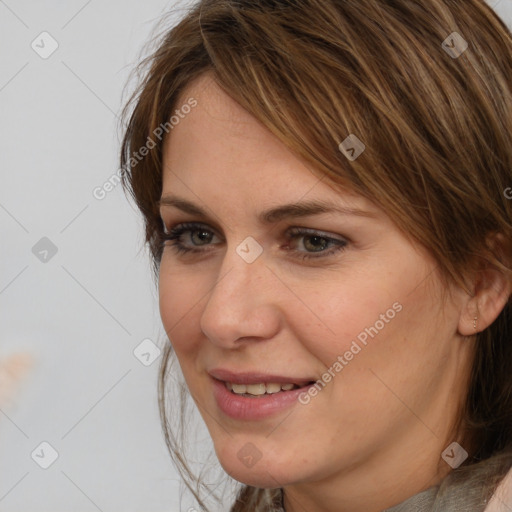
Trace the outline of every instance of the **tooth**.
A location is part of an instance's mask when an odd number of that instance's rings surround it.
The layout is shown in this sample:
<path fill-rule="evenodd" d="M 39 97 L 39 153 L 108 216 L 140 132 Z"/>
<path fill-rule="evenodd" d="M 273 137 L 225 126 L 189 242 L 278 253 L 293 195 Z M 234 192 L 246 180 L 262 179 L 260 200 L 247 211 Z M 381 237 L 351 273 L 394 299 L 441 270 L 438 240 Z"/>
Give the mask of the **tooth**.
<path fill-rule="evenodd" d="M 260 396 L 265 394 L 273 394 L 277 393 L 281 391 L 288 391 L 298 387 L 292 383 L 281 384 L 277 383 L 262 383 L 246 385 L 241 384 L 237 384 L 225 382 L 226 387 L 231 391 L 237 394 L 244 395 Z"/>
<path fill-rule="evenodd" d="M 266 384 L 266 391 L 269 395 L 270 394 L 276 393 L 281 391 L 281 385 L 277 383 L 268 383 L 270 384 Z"/>
<path fill-rule="evenodd" d="M 238 394 L 242 394 L 247 392 L 247 386 L 242 384 L 232 384 L 232 391 Z"/>
<path fill-rule="evenodd" d="M 266 388 L 265 384 L 263 383 L 261 384 L 256 384 L 246 385 L 246 392 L 253 395 L 257 396 L 265 394 Z"/>

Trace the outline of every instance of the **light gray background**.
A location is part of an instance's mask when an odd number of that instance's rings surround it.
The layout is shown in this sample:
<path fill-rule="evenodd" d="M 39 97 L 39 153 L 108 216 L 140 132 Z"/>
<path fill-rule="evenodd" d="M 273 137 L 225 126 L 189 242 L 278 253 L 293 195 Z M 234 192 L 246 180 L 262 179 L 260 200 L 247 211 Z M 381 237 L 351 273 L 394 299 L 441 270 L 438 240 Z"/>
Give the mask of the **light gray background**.
<path fill-rule="evenodd" d="M 177 478 L 163 443 L 156 401 L 156 378 L 159 359 L 145 367 L 132 352 L 145 339 L 157 340 L 162 330 L 146 252 L 142 250 L 142 225 L 138 215 L 126 199 L 120 186 L 98 201 L 91 192 L 116 173 L 119 144 L 117 117 L 120 111 L 122 90 L 143 46 L 162 13 L 185 5 L 186 1 L 84 0 L 0 0 L 0 234 L 0 361 L 12 352 L 32 352 L 35 364 L 19 390 L 16 402 L 0 409 L 0 512 L 46 512 L 97 511 L 150 512 L 179 510 Z M 43 440 L 51 444 L 60 456 L 48 469 L 41 469 L 30 456 Z M 51 34 L 60 47 L 48 58 L 43 60 L 30 46 L 44 30 Z M 40 262 L 31 249 L 42 237 L 48 237 L 59 250 L 48 262 Z M 508 24 L 512 27 L 512 0 L 490 0 Z M 180 510 L 187 510 L 194 502 L 183 503 Z"/>

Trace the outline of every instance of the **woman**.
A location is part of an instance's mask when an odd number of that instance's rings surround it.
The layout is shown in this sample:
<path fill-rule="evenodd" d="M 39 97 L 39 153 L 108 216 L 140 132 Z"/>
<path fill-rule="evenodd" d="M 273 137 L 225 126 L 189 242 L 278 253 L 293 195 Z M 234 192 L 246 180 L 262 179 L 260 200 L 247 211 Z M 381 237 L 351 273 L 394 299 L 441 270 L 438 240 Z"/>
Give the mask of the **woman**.
<path fill-rule="evenodd" d="M 189 391 L 210 433 L 220 465 L 234 480 L 243 483 L 231 511 L 383 511 L 484 510 L 512 465 L 512 423 L 511 262 L 512 204 L 505 192 L 512 184 L 512 36 L 504 24 L 482 0 L 260 0 L 202 0 L 166 35 L 147 63 L 150 67 L 133 99 L 121 157 L 124 182 L 144 216 L 146 236 L 158 280 L 161 317 L 168 337 L 160 374 L 161 414 L 170 450 L 203 511 L 207 484 L 191 475 L 178 434 L 168 429 L 168 401 L 172 403 L 171 417 L 179 412 L 167 383 L 176 356 Z"/>

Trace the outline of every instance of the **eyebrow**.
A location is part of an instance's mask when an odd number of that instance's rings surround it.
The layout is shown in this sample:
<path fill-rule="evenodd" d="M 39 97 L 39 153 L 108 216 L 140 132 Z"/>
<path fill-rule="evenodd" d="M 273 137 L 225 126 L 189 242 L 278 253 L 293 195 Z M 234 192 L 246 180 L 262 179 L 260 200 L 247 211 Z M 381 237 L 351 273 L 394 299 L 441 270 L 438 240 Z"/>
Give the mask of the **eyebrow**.
<path fill-rule="evenodd" d="M 375 218 L 377 214 L 359 209 L 345 207 L 331 202 L 320 200 L 286 204 L 263 211 L 257 216 L 261 224 L 272 224 L 288 218 L 299 218 L 327 213 L 337 213 L 343 215 L 348 215 Z M 181 210 L 186 213 L 204 218 L 209 218 L 205 210 L 183 198 L 171 195 L 161 196 L 161 199 L 157 202 L 158 208 L 165 207 L 174 207 Z"/>

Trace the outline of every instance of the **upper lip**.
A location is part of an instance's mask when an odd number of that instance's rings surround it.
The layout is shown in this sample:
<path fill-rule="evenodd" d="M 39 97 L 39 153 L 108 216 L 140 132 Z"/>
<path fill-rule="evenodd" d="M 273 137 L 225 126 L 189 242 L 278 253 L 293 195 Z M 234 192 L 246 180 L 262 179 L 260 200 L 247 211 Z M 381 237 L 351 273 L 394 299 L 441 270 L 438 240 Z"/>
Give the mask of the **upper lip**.
<path fill-rule="evenodd" d="M 315 381 L 315 379 L 302 378 L 290 376 L 286 376 L 259 372 L 235 372 L 225 369 L 220 368 L 211 370 L 208 373 L 215 379 L 235 384 L 247 384 L 245 385 L 264 383 L 272 383 L 285 384 L 290 383 L 295 384 L 301 387 Z"/>

